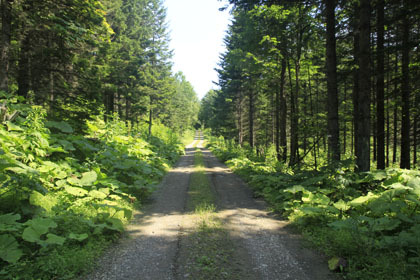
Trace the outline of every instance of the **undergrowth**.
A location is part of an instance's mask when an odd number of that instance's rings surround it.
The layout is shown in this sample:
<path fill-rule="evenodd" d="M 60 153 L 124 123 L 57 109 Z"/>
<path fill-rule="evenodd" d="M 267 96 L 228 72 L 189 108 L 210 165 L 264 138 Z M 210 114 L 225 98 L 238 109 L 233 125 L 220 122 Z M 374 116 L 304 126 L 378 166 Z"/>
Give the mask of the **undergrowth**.
<path fill-rule="evenodd" d="M 152 138 L 147 137 L 147 127 L 133 128 L 128 126 L 116 116 L 106 123 L 99 116 L 87 122 L 88 129 L 84 135 L 77 135 L 68 121 L 47 121 L 45 110 L 40 107 L 20 104 L 16 99 L 8 98 L 9 111 L 19 110 L 20 116 L 12 122 L 0 123 L 0 279 L 73 279 L 88 270 L 107 245 L 119 237 L 125 225 L 131 218 L 134 207 L 140 206 L 143 199 L 147 197 L 172 163 L 174 163 L 183 151 L 176 135 L 163 126 L 155 125 Z"/>
<path fill-rule="evenodd" d="M 328 264 L 331 270 L 341 272 L 345 279 L 420 279 L 420 186 L 420 172 L 416 170 L 407 170 L 395 168 L 359 173 L 354 173 L 353 161 L 344 161 L 332 166 L 326 166 L 317 171 L 292 169 L 268 157 L 262 159 L 255 156 L 255 152 L 245 149 L 221 138 L 211 138 L 210 147 L 214 154 L 226 162 L 228 166 L 245 179 L 251 186 L 256 194 L 265 198 L 275 210 L 281 213 L 303 233 L 305 237 L 331 257 Z"/>

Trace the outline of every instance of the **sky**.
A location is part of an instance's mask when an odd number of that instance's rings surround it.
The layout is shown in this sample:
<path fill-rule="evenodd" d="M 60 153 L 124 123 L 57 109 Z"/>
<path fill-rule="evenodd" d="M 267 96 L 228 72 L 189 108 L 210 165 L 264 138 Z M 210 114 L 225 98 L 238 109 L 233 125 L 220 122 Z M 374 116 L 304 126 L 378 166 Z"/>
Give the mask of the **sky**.
<path fill-rule="evenodd" d="M 173 61 L 173 69 L 174 73 L 179 71 L 183 72 L 187 80 L 191 83 L 200 99 L 211 89 L 218 88 L 213 82 L 218 82 L 217 73 L 214 69 L 219 61 L 220 54 L 225 52 L 225 48 L 223 42 L 230 20 L 230 16 L 228 11 L 219 12 L 219 8 L 226 5 L 226 1 L 220 2 L 217 0 L 166 0 L 165 5 L 167 8 L 167 21 L 171 38 L 170 47 L 174 52 Z"/>

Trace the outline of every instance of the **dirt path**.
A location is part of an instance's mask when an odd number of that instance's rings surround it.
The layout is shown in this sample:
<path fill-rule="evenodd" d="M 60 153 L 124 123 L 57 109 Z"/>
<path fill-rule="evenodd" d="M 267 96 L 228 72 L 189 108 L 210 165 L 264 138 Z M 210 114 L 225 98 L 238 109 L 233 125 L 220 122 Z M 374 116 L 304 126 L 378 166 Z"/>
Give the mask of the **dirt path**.
<path fill-rule="evenodd" d="M 206 172 L 210 177 L 217 204 L 217 213 L 228 236 L 229 242 L 221 246 L 232 246 L 232 253 L 228 263 L 232 264 L 238 272 L 237 276 L 246 279 L 278 279 L 285 280 L 290 279 L 303 280 L 318 279 L 322 280 L 333 279 L 327 268 L 325 260 L 311 251 L 302 247 L 298 236 L 294 235 L 286 228 L 287 223 L 278 219 L 267 212 L 265 203 L 252 197 L 252 193 L 246 185 L 225 166 L 218 161 L 208 150 L 201 148 L 207 168 Z M 113 247 L 103 258 L 98 269 L 86 279 L 92 280 L 105 279 L 183 279 L 188 277 L 183 268 L 185 264 L 182 259 L 189 247 L 187 235 L 191 235 L 194 227 L 191 217 L 185 210 L 189 182 L 193 167 L 194 150 L 191 145 L 174 169 L 168 173 L 154 194 L 150 204 L 146 206 L 142 213 L 138 213 L 127 230 L 128 236 Z"/>

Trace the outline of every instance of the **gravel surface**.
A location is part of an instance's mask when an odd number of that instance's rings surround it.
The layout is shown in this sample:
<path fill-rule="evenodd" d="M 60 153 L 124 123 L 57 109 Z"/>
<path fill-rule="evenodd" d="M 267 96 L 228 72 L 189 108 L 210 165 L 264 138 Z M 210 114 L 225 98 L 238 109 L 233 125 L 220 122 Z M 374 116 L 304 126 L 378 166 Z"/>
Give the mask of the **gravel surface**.
<path fill-rule="evenodd" d="M 88 280 L 105 280 L 122 279 L 126 280 L 153 279 L 174 279 L 174 268 L 173 264 L 177 254 L 178 248 L 178 235 L 182 223 L 188 185 L 190 175 L 193 169 L 193 160 L 194 152 L 192 148 L 187 148 L 186 155 L 181 158 L 176 167 L 167 174 L 151 198 L 151 203 L 145 206 L 141 213 L 137 213 L 131 224 L 128 226 L 127 231 L 128 236 L 112 247 L 99 262 L 99 267 L 95 272 L 88 276 Z"/>
<path fill-rule="evenodd" d="M 212 179 L 214 189 L 217 194 L 219 214 L 229 231 L 232 238 L 240 246 L 244 248 L 248 255 L 242 257 L 251 259 L 253 270 L 260 275 L 257 279 L 306 280 L 322 280 L 335 279 L 333 274 L 327 269 L 327 260 L 323 257 L 308 249 L 302 247 L 300 237 L 287 229 L 288 223 L 279 219 L 267 211 L 267 204 L 262 200 L 254 198 L 252 192 L 246 184 L 213 156 L 209 151 L 205 149 L 204 153 L 207 170 Z"/>
<path fill-rule="evenodd" d="M 300 237 L 287 230 L 287 222 L 281 220 L 266 211 L 267 206 L 263 201 L 253 198 L 251 191 L 246 184 L 221 163 L 207 150 L 203 149 L 204 160 L 207 167 L 206 172 L 211 177 L 212 186 L 217 198 L 217 215 L 223 222 L 224 226 L 228 232 L 235 253 L 231 263 L 240 264 L 247 275 L 246 279 L 313 280 L 321 280 L 335 279 L 328 270 L 325 258 L 309 250 L 302 247 Z M 122 279 L 126 280 L 153 279 L 159 280 L 172 279 L 183 279 L 182 269 L 178 272 L 180 263 L 178 258 L 183 256 L 183 250 L 179 247 L 189 248 L 185 236 L 193 226 L 191 222 L 191 215 L 184 213 L 187 197 L 187 192 L 190 176 L 193 171 L 194 150 L 191 144 L 175 168 L 167 174 L 148 203 L 141 212 L 136 213 L 132 222 L 127 228 L 127 234 L 116 244 L 99 260 L 97 270 L 82 279 L 95 280 L 105 280 Z"/>

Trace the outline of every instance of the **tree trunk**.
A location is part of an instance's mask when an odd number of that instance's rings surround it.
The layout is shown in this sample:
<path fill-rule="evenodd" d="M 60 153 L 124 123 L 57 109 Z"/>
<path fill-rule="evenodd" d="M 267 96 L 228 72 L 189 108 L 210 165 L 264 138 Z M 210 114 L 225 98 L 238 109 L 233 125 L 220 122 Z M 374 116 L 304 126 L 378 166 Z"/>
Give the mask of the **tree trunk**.
<path fill-rule="evenodd" d="M 238 108 L 237 112 L 238 118 L 238 141 L 240 146 L 244 145 L 243 144 L 243 126 L 242 109 L 242 101 L 243 103 L 242 97 L 242 93 L 239 93 L 238 104 Z"/>
<path fill-rule="evenodd" d="M 384 0 L 378 0 L 377 7 L 377 71 L 376 75 L 377 79 L 376 84 L 377 84 L 376 88 L 377 92 L 376 97 L 376 125 L 377 147 L 376 151 L 377 157 L 377 169 L 385 169 L 385 133 L 384 92 Z"/>
<path fill-rule="evenodd" d="M 286 108 L 286 100 L 284 96 L 284 90 L 286 61 L 285 58 L 282 58 L 281 64 L 280 83 L 279 88 L 276 89 L 276 96 L 275 100 L 276 104 L 275 110 L 276 109 L 275 117 L 276 123 L 276 134 L 275 132 L 276 140 L 275 139 L 276 146 L 276 152 L 278 161 L 286 161 L 286 148 L 287 150 L 286 143 L 286 113 L 287 115 Z"/>
<path fill-rule="evenodd" d="M 55 93 L 54 74 L 54 63 L 53 58 L 51 55 L 49 58 L 49 104 L 49 109 L 51 113 L 54 112 Z M 51 35 L 50 33 L 48 40 L 48 45 L 50 49 L 53 49 L 54 48 L 53 44 L 53 40 Z"/>
<path fill-rule="evenodd" d="M 17 79 L 18 87 L 18 95 L 26 98 L 30 89 L 31 74 L 30 69 L 31 69 L 30 56 L 30 50 L 31 48 L 30 43 L 31 39 L 30 38 L 31 34 L 27 34 L 25 38 L 23 39 L 19 56 L 18 67 L 18 75 Z"/>
<path fill-rule="evenodd" d="M 254 147 L 254 97 L 251 89 L 249 92 L 248 98 L 249 96 L 249 143 L 251 147 Z"/>
<path fill-rule="evenodd" d="M 335 10 L 336 4 L 334 0 L 325 0 L 326 10 L 326 26 L 327 30 L 326 41 L 326 57 L 327 79 L 327 86 L 328 98 L 327 107 L 328 123 L 327 127 L 328 133 L 328 156 L 329 160 L 338 161 L 340 160 L 339 130 L 338 101 L 337 78 L 336 39 L 335 34 Z"/>
<path fill-rule="evenodd" d="M 284 56 L 281 63 L 282 71 L 281 69 L 280 80 L 280 147 L 282 151 L 282 156 L 281 158 L 283 162 L 286 162 L 287 158 L 287 137 L 286 133 L 287 125 L 287 103 L 284 91 L 285 84 L 286 64 L 286 59 Z"/>
<path fill-rule="evenodd" d="M 414 169 L 417 163 L 417 156 L 418 136 L 418 132 L 419 126 L 418 128 L 419 120 L 419 116 L 420 98 L 418 93 L 415 98 L 415 107 L 416 109 L 414 118 L 413 131 L 413 165 Z"/>
<path fill-rule="evenodd" d="M 9 62 L 9 58 L 11 35 L 12 11 L 11 5 L 13 1 L 9 0 L 1 0 L 1 16 L 2 20 L 1 27 L 2 25 L 1 32 L 0 55 L 0 90 L 8 91 L 8 80 Z"/>
<path fill-rule="evenodd" d="M 126 103 L 125 110 L 125 118 L 127 126 L 128 126 L 128 124 L 131 118 L 130 114 L 131 112 L 131 102 L 130 97 L 128 93 L 126 93 L 125 102 Z"/>
<path fill-rule="evenodd" d="M 150 100 L 149 116 L 148 127 L 148 136 L 149 138 L 152 136 L 152 132 L 153 116 L 153 110 L 151 104 L 152 106 L 152 101 Z"/>
<path fill-rule="evenodd" d="M 394 98 L 393 119 L 393 156 L 392 163 L 396 163 L 397 161 L 397 157 L 398 137 L 398 129 L 397 131 L 398 123 L 398 107 L 399 102 L 398 85 L 398 55 L 398 50 L 396 47 L 395 52 L 395 62 L 394 71 L 395 75 L 394 80 Z M 397 33 L 398 35 L 398 31 L 397 29 Z"/>
<path fill-rule="evenodd" d="M 356 152 L 356 162 L 358 171 L 370 171 L 370 92 L 371 88 L 370 83 L 371 75 L 370 70 L 370 21 L 371 9 L 369 0 L 360 0 L 359 25 L 359 48 L 358 52 L 359 54 L 358 61 L 359 59 L 359 77 L 358 108 L 356 123 L 357 123 L 357 129 L 356 133 L 358 138 Z"/>
<path fill-rule="evenodd" d="M 402 85 L 401 94 L 402 108 L 401 131 L 401 147 L 400 168 L 410 169 L 410 108 L 409 99 L 410 94 L 409 65 L 409 56 L 410 46 L 409 37 L 410 27 L 408 15 L 409 11 L 408 6 L 408 1 L 404 1 L 405 15 L 403 20 L 402 41 Z"/>
<path fill-rule="evenodd" d="M 353 97 L 352 95 L 353 103 L 353 122 L 352 133 L 353 137 L 352 138 L 353 142 L 352 147 L 353 155 L 357 155 L 358 151 L 357 150 L 359 146 L 358 142 L 359 140 L 357 133 L 358 129 L 358 123 L 357 119 L 358 119 L 359 106 L 358 102 L 359 96 L 359 71 L 358 67 L 359 61 L 359 32 L 358 30 L 359 22 L 358 18 L 359 8 L 357 4 L 354 5 L 353 22 L 353 51 L 354 55 L 353 82 Z"/>
<path fill-rule="evenodd" d="M 346 118 L 344 118 L 343 127 L 343 137 L 342 135 L 343 143 L 343 149 L 342 151 L 344 156 L 346 154 L 347 138 L 347 125 Z M 345 77 L 344 84 L 344 113 L 347 114 L 347 80 Z"/>

